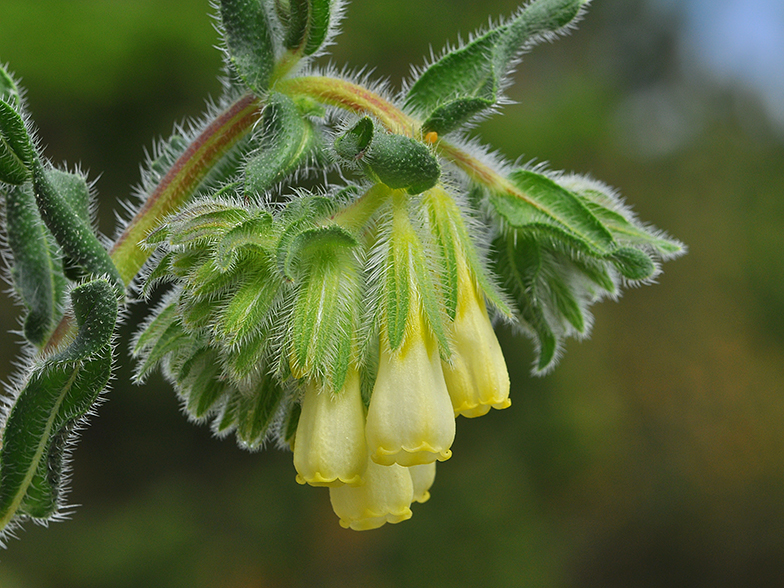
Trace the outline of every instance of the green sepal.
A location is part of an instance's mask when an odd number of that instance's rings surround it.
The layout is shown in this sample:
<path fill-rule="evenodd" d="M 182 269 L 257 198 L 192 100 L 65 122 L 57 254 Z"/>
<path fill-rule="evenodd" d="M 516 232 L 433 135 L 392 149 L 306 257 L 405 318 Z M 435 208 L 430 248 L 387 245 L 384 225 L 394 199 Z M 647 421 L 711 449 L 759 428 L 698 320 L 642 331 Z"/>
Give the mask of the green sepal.
<path fill-rule="evenodd" d="M 291 349 L 291 368 L 296 377 L 320 377 L 336 392 L 342 389 L 350 362 L 354 331 L 358 322 L 358 309 L 361 299 L 362 286 L 355 251 L 358 244 L 353 236 L 338 226 L 329 226 L 302 232 L 294 242 L 295 256 L 299 270 L 296 296 L 289 326 L 289 334 Z"/>
<path fill-rule="evenodd" d="M 5 101 L 0 100 L 0 182 L 16 185 L 22 184 L 30 178 L 33 165 L 37 155 L 30 136 L 20 115 L 15 108 Z"/>
<path fill-rule="evenodd" d="M 334 142 L 335 152 L 344 159 L 361 164 L 364 170 L 369 176 L 393 189 L 402 189 L 411 194 L 417 194 L 434 187 L 440 178 L 441 170 L 438 160 L 426 145 L 410 137 L 389 133 L 383 129 L 377 128 L 369 117 L 363 117 L 352 127 L 337 137 Z"/>
<path fill-rule="evenodd" d="M 10 187 L 6 196 L 5 210 L 7 241 L 13 256 L 13 265 L 11 270 L 14 286 L 27 310 L 24 325 L 25 338 L 36 346 L 43 345 L 62 314 L 66 285 L 61 257 L 58 249 L 40 217 L 31 184 L 27 183 Z"/>
<path fill-rule="evenodd" d="M 217 418 L 213 427 L 217 434 L 224 434 L 233 429 L 239 445 L 250 450 L 260 449 L 270 432 L 284 395 L 282 387 L 273 376 L 266 374 L 249 390 L 232 389 L 221 412 Z"/>
<path fill-rule="evenodd" d="M 71 292 L 72 305 L 78 328 L 76 337 L 67 348 L 38 365 L 31 373 L 9 410 L 5 425 L 0 453 L 0 530 L 21 515 L 46 520 L 57 511 L 60 500 L 63 468 L 67 450 L 72 444 L 75 426 L 91 409 L 110 377 L 112 361 L 111 339 L 117 316 L 118 305 L 112 286 L 102 278 L 74 288 Z"/>
<path fill-rule="evenodd" d="M 158 366 L 165 356 L 180 346 L 191 337 L 185 330 L 178 316 L 171 317 L 167 315 L 161 319 L 161 323 L 153 325 L 154 331 L 145 331 L 145 335 L 149 337 L 144 345 L 137 345 L 133 352 L 141 357 L 142 361 L 137 368 L 134 378 L 135 382 L 141 382 Z"/>
<path fill-rule="evenodd" d="M 439 343 L 441 355 L 446 359 L 450 356 L 450 348 L 443 325 L 441 304 L 432 277 L 432 269 L 426 258 L 422 242 L 412 226 L 408 215 L 407 198 L 399 192 L 394 195 L 394 215 L 385 266 L 385 273 L 383 287 L 383 315 L 386 321 L 386 334 L 392 351 L 398 350 L 405 338 L 407 324 L 412 312 L 423 312 Z"/>
<path fill-rule="evenodd" d="M 277 237 L 271 214 L 265 211 L 259 211 L 256 215 L 241 223 L 225 233 L 215 247 L 215 263 L 221 271 L 228 271 L 235 264 L 237 257 L 242 250 L 248 249 L 254 251 L 260 251 L 272 253 L 276 245 Z"/>
<path fill-rule="evenodd" d="M 546 176 L 529 170 L 522 169 L 510 173 L 509 180 L 512 190 L 489 193 L 489 201 L 493 210 L 503 221 L 508 228 L 536 232 L 544 232 L 568 242 L 592 255 L 603 257 L 610 255 L 618 248 L 611 233 L 576 195 Z"/>
<path fill-rule="evenodd" d="M 36 159 L 33 165 L 33 181 L 37 203 L 42 218 L 66 256 L 71 258 L 76 264 L 94 277 L 106 276 L 114 284 L 117 297 L 124 297 L 125 287 L 122 278 L 106 250 L 93 232 L 89 222 L 84 220 L 71 206 L 67 199 L 59 192 L 57 186 L 50 180 L 49 175 L 39 160 Z"/>
<path fill-rule="evenodd" d="M 256 95 L 263 95 L 268 88 L 275 65 L 275 50 L 270 22 L 265 10 L 266 3 L 259 0 L 220 0 L 220 16 L 229 58 L 239 76 Z"/>
<path fill-rule="evenodd" d="M 306 230 L 317 227 L 319 221 L 326 219 L 334 210 L 335 204 L 332 199 L 321 196 L 309 195 L 292 200 L 287 204 L 281 219 L 281 229 L 276 250 L 276 265 L 281 276 L 290 281 L 291 277 L 286 269 L 291 260 L 292 244 L 299 234 Z"/>
<path fill-rule="evenodd" d="M 281 254 L 284 259 L 283 270 L 284 276 L 292 282 L 296 277 L 295 268 L 301 265 L 309 265 L 321 259 L 331 259 L 358 246 L 358 242 L 355 236 L 347 230 L 337 225 L 327 225 L 309 228 L 305 228 L 292 237 L 288 242 L 285 253 Z"/>
<path fill-rule="evenodd" d="M 5 102 L 13 107 L 18 107 L 20 102 L 20 94 L 18 86 L 9 72 L 0 64 L 0 100 Z"/>
<path fill-rule="evenodd" d="M 264 368 L 263 361 L 269 350 L 271 338 L 270 327 L 273 325 L 260 325 L 253 334 L 247 336 L 240 346 L 224 350 L 226 357 L 225 366 L 232 379 L 236 381 L 242 380 Z"/>
<path fill-rule="evenodd" d="M 511 20 L 485 33 L 463 47 L 448 53 L 428 68 L 411 87 L 406 98 L 406 107 L 413 113 L 426 119 L 425 129 L 445 133 L 452 131 L 498 103 L 504 80 L 513 67 L 521 52 L 533 42 L 563 28 L 576 17 L 585 0 L 536 0 L 523 7 Z"/>
<path fill-rule="evenodd" d="M 248 263 L 252 268 L 244 282 L 234 291 L 228 303 L 218 311 L 218 318 L 214 329 L 215 335 L 222 344 L 229 348 L 242 344 L 244 340 L 268 326 L 268 316 L 278 301 L 283 283 L 273 268 L 272 260 L 265 254 L 256 254 L 253 261 Z"/>
<path fill-rule="evenodd" d="M 284 415 L 281 429 L 281 433 L 284 443 L 285 441 L 293 451 L 293 446 L 301 412 L 301 402 L 290 402 Z"/>
<path fill-rule="evenodd" d="M 222 367 L 219 354 L 215 349 L 208 347 L 200 347 L 184 362 L 178 371 L 177 378 L 177 384 L 179 392 L 185 403 L 185 409 L 194 419 L 202 419 L 214 410 L 221 398 L 226 394 L 230 387 L 227 381 L 222 378 Z"/>
<path fill-rule="evenodd" d="M 309 156 L 315 152 L 319 145 L 319 137 L 311 121 L 304 116 L 291 98 L 279 93 L 272 93 L 262 119 L 263 133 L 262 144 L 250 157 L 245 165 L 245 191 L 249 194 L 264 194 L 306 162 Z"/>
<path fill-rule="evenodd" d="M 166 224 L 166 231 L 169 243 L 172 247 L 195 246 L 214 241 L 220 238 L 227 232 L 250 217 L 249 210 L 231 203 L 211 200 L 202 200 L 189 206 L 170 219 Z"/>
<path fill-rule="evenodd" d="M 285 40 L 285 46 L 293 52 L 305 55 L 312 55 L 322 46 L 328 34 L 330 22 L 330 16 L 332 0 L 289 0 L 287 9 L 281 19 L 287 30 Z M 282 10 L 277 10 L 280 15 Z"/>

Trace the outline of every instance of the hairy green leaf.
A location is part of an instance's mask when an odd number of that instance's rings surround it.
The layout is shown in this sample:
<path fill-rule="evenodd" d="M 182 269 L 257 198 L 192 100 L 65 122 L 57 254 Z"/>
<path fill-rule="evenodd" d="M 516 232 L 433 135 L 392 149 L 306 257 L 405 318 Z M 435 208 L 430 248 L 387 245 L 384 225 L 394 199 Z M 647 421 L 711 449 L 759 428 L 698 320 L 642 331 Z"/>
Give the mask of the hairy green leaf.
<path fill-rule="evenodd" d="M 250 156 L 245 168 L 245 191 L 250 194 L 263 194 L 304 164 L 308 158 L 318 148 L 319 138 L 310 120 L 304 117 L 292 99 L 280 93 L 272 93 L 265 111 L 262 123 L 264 130 L 261 147 Z"/>
<path fill-rule="evenodd" d="M 112 360 L 111 339 L 117 315 L 117 301 L 112 286 L 105 280 L 96 280 L 73 289 L 70 296 L 78 326 L 77 336 L 67 348 L 43 362 L 33 370 L 9 410 L 3 433 L 3 441 L 0 453 L 0 529 L 22 514 L 44 520 L 55 513 L 59 505 L 65 452 L 76 424 L 89 412 L 110 377 Z"/>
<path fill-rule="evenodd" d="M 8 244 L 13 256 L 13 265 L 11 270 L 14 286 L 28 311 L 25 318 L 24 331 L 26 339 L 37 346 L 43 345 L 62 314 L 65 292 L 65 280 L 62 263 L 58 249 L 40 217 L 31 184 L 27 183 L 20 186 L 12 186 L 7 192 L 5 213 Z"/>
<path fill-rule="evenodd" d="M 30 136 L 20 115 L 15 108 L 5 101 L 0 100 L 0 182 L 16 185 L 22 184 L 30 178 L 32 167 L 37 155 Z"/>
<path fill-rule="evenodd" d="M 266 3 L 259 0 L 220 0 L 220 17 L 230 60 L 240 77 L 254 93 L 261 96 L 268 88 L 275 65 L 275 51 L 270 23 L 265 10 Z"/>
<path fill-rule="evenodd" d="M 498 103 L 501 87 L 520 54 L 535 41 L 561 29 L 576 17 L 586 0 L 535 0 L 524 7 L 509 21 L 481 35 L 465 46 L 448 53 L 427 69 L 411 87 L 406 98 L 406 107 L 415 114 L 426 119 L 422 129 L 443 134 L 456 129 Z"/>

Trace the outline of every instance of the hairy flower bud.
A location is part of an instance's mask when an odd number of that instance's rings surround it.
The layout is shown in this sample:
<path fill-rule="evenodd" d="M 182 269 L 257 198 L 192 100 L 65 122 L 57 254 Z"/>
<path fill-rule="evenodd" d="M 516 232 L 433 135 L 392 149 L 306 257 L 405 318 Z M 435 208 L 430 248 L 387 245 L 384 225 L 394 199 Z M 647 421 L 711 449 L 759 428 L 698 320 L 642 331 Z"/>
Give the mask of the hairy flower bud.
<path fill-rule="evenodd" d="M 365 440 L 364 409 L 361 398 L 359 375 L 355 369 L 350 368 L 343 389 L 334 395 L 328 390 L 321 388 L 313 379 L 307 383 L 294 445 L 294 465 L 298 473 L 296 478 L 299 483 L 320 486 L 359 485 L 367 463 L 367 448 Z"/>

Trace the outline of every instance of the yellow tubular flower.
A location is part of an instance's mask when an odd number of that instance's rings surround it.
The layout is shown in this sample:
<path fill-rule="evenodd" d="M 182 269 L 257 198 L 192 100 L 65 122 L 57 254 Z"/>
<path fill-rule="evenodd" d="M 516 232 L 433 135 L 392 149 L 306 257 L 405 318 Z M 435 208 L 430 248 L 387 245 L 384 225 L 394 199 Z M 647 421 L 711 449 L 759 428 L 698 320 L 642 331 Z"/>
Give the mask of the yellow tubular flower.
<path fill-rule="evenodd" d="M 452 326 L 452 336 L 453 344 L 451 363 L 442 362 L 444 376 L 451 399 L 455 415 L 461 414 L 466 417 L 477 417 L 486 414 L 491 407 L 498 409 L 507 408 L 511 403 L 509 396 L 510 382 L 503 354 L 489 319 L 485 302 L 476 285 L 469 275 L 465 262 L 461 260 L 458 264 L 458 297 L 455 320 Z"/>
<path fill-rule="evenodd" d="M 296 479 L 301 484 L 307 483 L 313 486 L 333 486 L 345 484 L 356 485 L 361 484 L 367 461 L 367 452 L 364 423 L 365 419 L 363 403 L 361 399 L 359 374 L 350 366 L 342 391 L 336 396 L 321 388 L 312 380 L 307 383 L 294 444 L 294 465 L 298 473 Z"/>
<path fill-rule="evenodd" d="M 450 449 L 455 433 L 454 415 L 444 379 L 436 341 L 425 325 L 417 303 L 411 303 L 416 310 L 409 315 L 409 329 L 401 347 L 394 353 L 382 335 L 378 372 L 369 407 L 366 425 L 366 435 L 372 461 L 384 465 L 399 464 L 405 466 L 430 463 L 436 460 L 443 461 L 451 457 Z"/>
<path fill-rule="evenodd" d="M 346 486 L 330 487 L 330 499 L 334 511 L 338 516 L 342 527 L 357 530 L 368 530 L 380 527 L 386 523 L 396 523 L 409 519 L 412 515 L 410 508 L 414 495 L 414 489 L 409 469 L 398 465 L 384 466 L 368 461 L 363 485 L 358 487 Z"/>
<path fill-rule="evenodd" d="M 412 479 L 413 487 L 413 501 L 423 503 L 428 501 L 430 497 L 429 490 L 434 481 L 436 473 L 436 462 L 428 464 L 418 465 L 412 466 L 408 468 Z"/>

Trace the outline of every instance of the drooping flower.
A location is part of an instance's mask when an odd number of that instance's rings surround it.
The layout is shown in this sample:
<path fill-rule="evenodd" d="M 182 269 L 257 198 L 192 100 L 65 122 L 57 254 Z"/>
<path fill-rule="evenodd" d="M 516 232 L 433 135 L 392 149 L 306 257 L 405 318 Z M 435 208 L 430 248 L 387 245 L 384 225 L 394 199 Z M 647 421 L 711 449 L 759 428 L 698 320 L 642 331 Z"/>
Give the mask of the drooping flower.
<path fill-rule="evenodd" d="M 362 483 L 362 478 L 367 462 L 367 448 L 365 438 L 365 416 L 360 390 L 360 380 L 356 369 L 350 367 L 343 388 L 336 395 L 318 385 L 313 379 L 307 383 L 294 444 L 294 465 L 298 473 L 296 478 L 299 483 L 315 486 L 357 485 Z"/>
<path fill-rule="evenodd" d="M 342 527 L 357 530 L 368 530 L 380 527 L 386 523 L 397 523 L 408 519 L 413 515 L 409 507 L 414 499 L 414 487 L 409 469 L 395 464 L 388 466 L 380 465 L 369 459 L 363 479 L 365 483 L 356 487 L 345 485 L 330 488 L 330 499 L 334 512 L 338 515 Z"/>
<path fill-rule="evenodd" d="M 412 466 L 408 468 L 410 474 L 412 479 L 413 487 L 413 501 L 421 503 L 427 502 L 430 498 L 430 494 L 429 490 L 434 482 L 436 473 L 436 462 L 432 463 Z"/>
<path fill-rule="evenodd" d="M 510 407 L 509 393 L 510 385 L 508 373 L 503 354 L 488 316 L 486 304 L 475 282 L 470 276 L 465 260 L 458 260 L 458 296 L 455 320 L 452 324 L 452 336 L 453 346 L 450 362 L 442 362 L 444 376 L 455 413 L 468 417 L 477 417 L 486 414 L 491 408 L 502 409 Z"/>
<path fill-rule="evenodd" d="M 407 330 L 404 341 L 398 350 L 392 351 L 387 340 L 382 335 L 378 373 L 369 406 L 366 427 L 366 435 L 372 461 L 384 465 L 398 464 L 408 466 L 447 460 L 451 455 L 450 448 L 455 436 L 454 416 L 442 369 L 437 342 L 425 324 L 417 303 L 413 302 L 410 307 L 416 309 L 409 313 Z"/>

